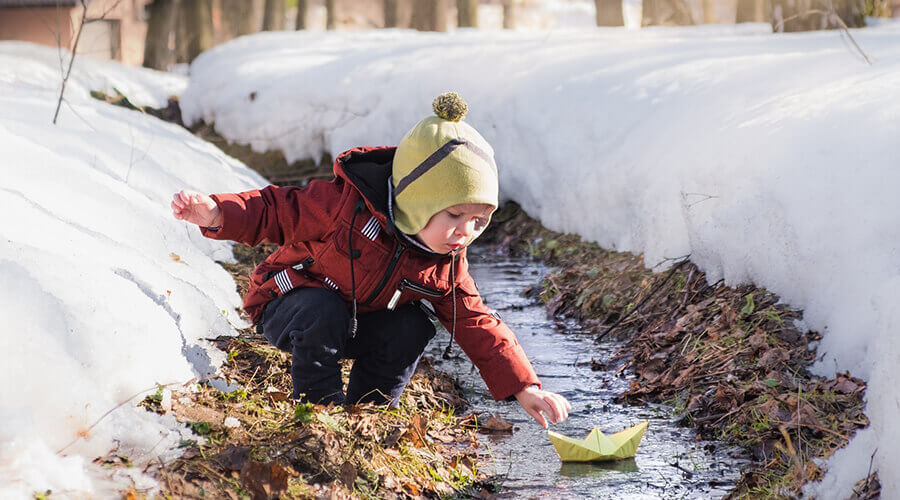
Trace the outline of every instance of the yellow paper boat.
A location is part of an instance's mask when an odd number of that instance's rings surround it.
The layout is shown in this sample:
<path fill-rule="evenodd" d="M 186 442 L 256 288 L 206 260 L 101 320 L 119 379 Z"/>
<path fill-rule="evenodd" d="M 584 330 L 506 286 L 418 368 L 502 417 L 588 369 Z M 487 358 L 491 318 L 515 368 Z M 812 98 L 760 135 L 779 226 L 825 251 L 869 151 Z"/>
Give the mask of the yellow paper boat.
<path fill-rule="evenodd" d="M 564 462 L 579 462 L 616 460 L 630 458 L 634 456 L 648 425 L 648 420 L 609 436 L 604 435 L 598 428 L 594 428 L 584 439 L 579 440 L 568 437 L 553 431 L 548 431 L 548 435 L 560 458 Z"/>

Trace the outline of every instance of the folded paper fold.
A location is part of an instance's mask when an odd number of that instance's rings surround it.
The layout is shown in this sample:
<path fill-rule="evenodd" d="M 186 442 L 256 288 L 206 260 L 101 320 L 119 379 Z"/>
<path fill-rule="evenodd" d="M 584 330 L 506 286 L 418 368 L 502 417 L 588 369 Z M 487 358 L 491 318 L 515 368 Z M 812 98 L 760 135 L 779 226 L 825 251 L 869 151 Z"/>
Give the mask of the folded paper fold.
<path fill-rule="evenodd" d="M 609 436 L 604 435 L 599 429 L 595 428 L 583 439 L 574 439 L 552 431 L 547 431 L 550 439 L 562 461 L 567 462 L 577 462 L 615 460 L 629 458 L 634 456 L 648 425 L 648 420 Z"/>

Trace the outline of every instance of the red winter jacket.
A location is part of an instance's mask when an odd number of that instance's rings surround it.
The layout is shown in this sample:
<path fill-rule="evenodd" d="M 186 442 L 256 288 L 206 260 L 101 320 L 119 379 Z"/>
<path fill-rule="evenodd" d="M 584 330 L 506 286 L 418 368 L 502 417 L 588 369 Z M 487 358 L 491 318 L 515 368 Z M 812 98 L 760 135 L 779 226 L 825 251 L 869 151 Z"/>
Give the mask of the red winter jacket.
<path fill-rule="evenodd" d="M 352 300 L 350 253 L 352 244 L 357 303 L 360 314 L 425 298 L 432 304 L 439 319 L 449 331 L 453 327 L 455 312 L 455 339 L 477 367 L 495 399 L 504 399 L 531 385 L 540 383 L 513 332 L 485 306 L 469 273 L 465 250 L 460 253 L 455 264 L 455 276 L 451 276 L 451 257 L 422 251 L 401 237 L 389 218 L 389 186 L 394 148 L 357 148 L 341 154 L 334 163 L 335 180 L 313 181 L 305 188 L 272 186 L 242 193 L 212 195 L 222 212 L 222 226 L 216 232 L 202 227 L 203 235 L 210 238 L 236 241 L 249 245 L 267 242 L 280 245 L 252 274 L 243 306 L 254 322 L 259 320 L 266 303 L 296 287 L 327 287 L 333 289 L 349 304 Z M 451 279 L 455 282 L 456 308 L 452 300 Z"/>

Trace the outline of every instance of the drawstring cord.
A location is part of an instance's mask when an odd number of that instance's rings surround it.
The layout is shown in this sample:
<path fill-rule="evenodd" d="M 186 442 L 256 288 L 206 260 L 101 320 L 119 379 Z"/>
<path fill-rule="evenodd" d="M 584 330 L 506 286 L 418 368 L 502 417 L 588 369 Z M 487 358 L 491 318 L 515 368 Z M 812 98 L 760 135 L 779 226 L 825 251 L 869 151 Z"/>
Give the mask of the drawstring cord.
<path fill-rule="evenodd" d="M 352 300 L 351 318 L 348 330 L 351 337 L 355 337 L 357 330 L 358 323 L 357 318 L 357 303 L 354 264 L 355 252 L 352 246 L 353 229 L 357 215 L 364 209 L 364 202 L 361 197 L 356 203 L 350 224 L 350 228 L 348 236 L 348 246 L 350 257 L 350 270 L 351 278 Z"/>
<path fill-rule="evenodd" d="M 452 318 L 451 325 L 450 340 L 442 355 L 443 359 L 451 359 L 451 350 L 455 334 L 457 314 L 456 307 L 457 309 L 455 290 L 455 262 L 456 254 L 451 252 L 450 276 L 451 284 L 452 306 Z"/>

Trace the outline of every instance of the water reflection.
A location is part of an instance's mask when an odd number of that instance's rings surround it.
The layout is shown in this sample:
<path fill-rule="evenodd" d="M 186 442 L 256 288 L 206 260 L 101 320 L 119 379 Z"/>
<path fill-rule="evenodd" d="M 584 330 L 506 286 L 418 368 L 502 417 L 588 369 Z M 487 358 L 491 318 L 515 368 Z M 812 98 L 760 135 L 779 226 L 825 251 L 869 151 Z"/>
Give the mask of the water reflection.
<path fill-rule="evenodd" d="M 639 470 L 636 462 L 634 458 L 621 460 L 600 462 L 562 462 L 559 471 L 560 476 L 571 478 L 601 478 L 612 473 L 633 473 Z"/>

